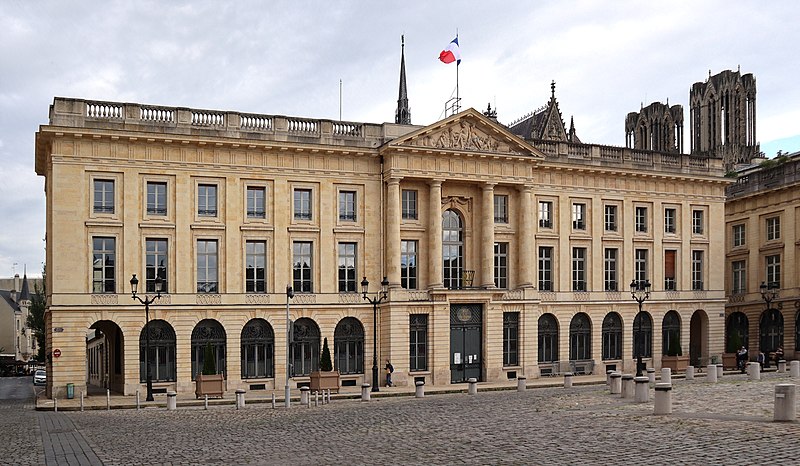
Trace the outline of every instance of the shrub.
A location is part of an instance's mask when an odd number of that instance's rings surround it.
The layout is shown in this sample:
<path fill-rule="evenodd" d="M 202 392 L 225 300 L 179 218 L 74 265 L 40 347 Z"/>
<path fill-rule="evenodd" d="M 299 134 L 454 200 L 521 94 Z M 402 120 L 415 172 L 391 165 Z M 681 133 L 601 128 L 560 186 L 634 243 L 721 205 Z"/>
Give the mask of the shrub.
<path fill-rule="evenodd" d="M 328 372 L 333 370 L 333 368 L 330 351 L 328 346 L 328 342 L 327 338 L 324 338 L 322 353 L 321 353 L 319 365 L 320 371 Z"/>

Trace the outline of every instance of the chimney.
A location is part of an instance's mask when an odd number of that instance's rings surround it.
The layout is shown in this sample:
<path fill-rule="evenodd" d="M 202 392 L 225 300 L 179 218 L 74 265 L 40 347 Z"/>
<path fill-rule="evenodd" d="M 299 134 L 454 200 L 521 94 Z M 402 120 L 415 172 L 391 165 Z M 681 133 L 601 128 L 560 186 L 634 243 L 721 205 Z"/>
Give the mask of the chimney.
<path fill-rule="evenodd" d="M 14 278 L 13 287 L 13 288 L 10 293 L 11 300 L 16 303 L 17 303 L 17 299 L 20 287 L 20 278 L 18 274 L 15 274 Z"/>

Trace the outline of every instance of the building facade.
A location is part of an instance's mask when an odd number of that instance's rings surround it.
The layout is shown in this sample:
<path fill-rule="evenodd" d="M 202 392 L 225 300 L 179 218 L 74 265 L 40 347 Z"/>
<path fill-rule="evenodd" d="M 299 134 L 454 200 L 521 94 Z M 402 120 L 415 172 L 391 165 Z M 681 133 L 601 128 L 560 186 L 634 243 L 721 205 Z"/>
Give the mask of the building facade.
<path fill-rule="evenodd" d="M 742 345 L 748 347 L 752 360 L 761 351 L 768 357 L 779 347 L 783 348 L 786 359 L 800 357 L 800 269 L 797 264 L 800 259 L 800 152 L 783 154 L 775 159 L 739 170 L 736 183 L 727 188 L 726 217 L 726 277 L 728 300 L 726 307 L 726 351 L 731 352 Z"/>
<path fill-rule="evenodd" d="M 26 274 L 21 278 L 16 273 L 13 278 L 0 280 L 0 359 L 0 365 L 5 367 L 4 371 L 11 373 L 24 369 L 35 358 L 37 351 L 35 332 L 28 328 L 28 316 L 31 303 L 30 285 Z"/>

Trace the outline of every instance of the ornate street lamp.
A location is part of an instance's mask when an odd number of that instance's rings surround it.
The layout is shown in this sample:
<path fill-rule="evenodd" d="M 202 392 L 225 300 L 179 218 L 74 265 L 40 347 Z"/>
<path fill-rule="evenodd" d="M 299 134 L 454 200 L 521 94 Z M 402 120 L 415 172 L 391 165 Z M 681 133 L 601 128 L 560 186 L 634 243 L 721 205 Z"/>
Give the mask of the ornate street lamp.
<path fill-rule="evenodd" d="M 143 299 L 137 295 L 138 285 L 139 281 L 134 273 L 130 281 L 133 299 L 138 301 L 145 306 L 146 324 L 144 328 L 146 337 L 145 350 L 146 382 L 147 390 L 146 401 L 154 401 L 152 387 L 152 383 L 151 368 L 149 362 L 150 337 L 149 322 L 149 305 L 154 303 L 156 299 L 160 300 L 163 282 L 161 277 L 156 274 L 155 285 L 156 296 L 148 299 L 147 296 Z"/>
<path fill-rule="evenodd" d="M 779 289 L 778 285 L 774 282 L 770 282 L 769 285 L 763 281 L 759 287 L 762 298 L 765 302 L 767 311 L 771 309 L 771 302 L 778 297 Z"/>
<path fill-rule="evenodd" d="M 292 324 L 290 317 L 290 301 L 294 296 L 294 292 L 292 286 L 286 285 L 286 292 L 287 299 L 286 306 L 286 323 L 287 327 L 286 338 L 286 372 L 285 383 L 284 404 L 287 409 L 291 406 L 290 394 L 291 396 L 290 385 L 290 379 L 291 375 L 290 368 L 290 345 L 293 333 Z"/>
<path fill-rule="evenodd" d="M 649 279 L 642 281 L 633 280 L 630 284 L 631 296 L 638 304 L 638 314 L 637 312 L 638 326 L 637 339 L 641 341 L 643 337 L 642 332 L 642 321 L 643 319 L 641 315 L 643 302 L 650 298 L 650 290 L 651 286 Z M 643 367 L 642 358 L 643 344 L 637 344 L 637 341 L 634 341 L 634 345 L 636 349 L 637 369 L 636 376 L 639 377 L 643 375 Z"/>
<path fill-rule="evenodd" d="M 378 368 L 377 355 L 377 305 L 387 298 L 387 294 L 389 282 L 385 276 L 381 283 L 381 291 L 375 293 L 373 298 L 368 295 L 369 291 L 368 292 L 369 283 L 365 276 L 361 283 L 361 285 L 363 298 L 373 305 L 373 352 L 372 383 L 372 392 L 378 392 L 379 390 Z"/>

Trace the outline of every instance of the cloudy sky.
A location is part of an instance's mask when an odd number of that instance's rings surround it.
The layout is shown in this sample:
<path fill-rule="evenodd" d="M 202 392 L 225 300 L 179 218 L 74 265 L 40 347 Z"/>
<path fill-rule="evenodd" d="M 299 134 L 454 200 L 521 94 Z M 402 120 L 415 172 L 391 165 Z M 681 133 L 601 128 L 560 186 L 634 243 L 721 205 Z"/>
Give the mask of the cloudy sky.
<path fill-rule="evenodd" d="M 47 124 L 48 108 L 55 96 L 334 119 L 339 117 L 339 84 L 342 80 L 342 120 L 376 122 L 393 121 L 397 97 L 401 34 L 405 34 L 405 50 L 412 123 L 429 124 L 443 117 L 444 102 L 454 93 L 456 67 L 438 62 L 438 54 L 458 32 L 463 60 L 458 72 L 463 106 L 484 110 L 489 102 L 505 124 L 547 103 L 552 79 L 565 121 L 574 115 L 577 132 L 584 142 L 624 146 L 624 115 L 654 101 L 683 104 L 687 123 L 689 86 L 723 70 L 741 68 L 742 73 L 753 73 L 757 80 L 757 135 L 767 155 L 800 149 L 800 62 L 796 48 L 800 42 L 800 2 L 792 1 L 523 1 L 509 2 L 463 1 L 349 2 L 311 1 L 70 1 L 0 0 L 0 278 L 26 267 L 31 275 L 39 275 L 44 261 L 44 180 L 34 174 L 34 136 L 39 125 Z"/>

